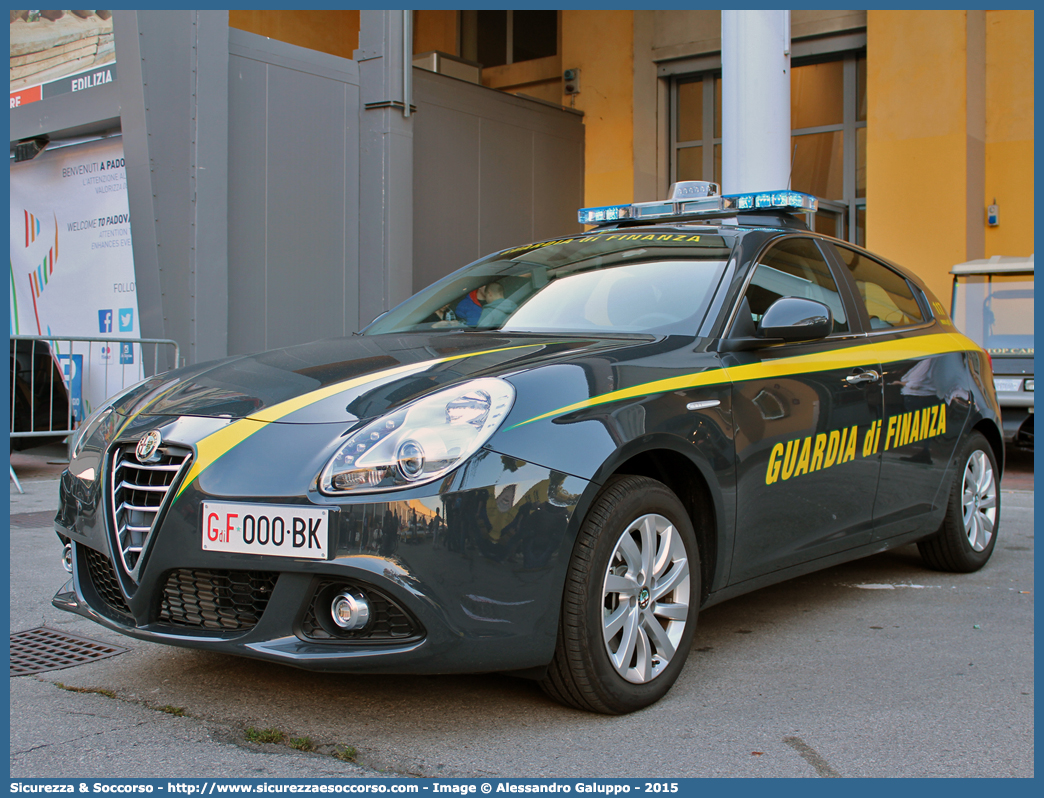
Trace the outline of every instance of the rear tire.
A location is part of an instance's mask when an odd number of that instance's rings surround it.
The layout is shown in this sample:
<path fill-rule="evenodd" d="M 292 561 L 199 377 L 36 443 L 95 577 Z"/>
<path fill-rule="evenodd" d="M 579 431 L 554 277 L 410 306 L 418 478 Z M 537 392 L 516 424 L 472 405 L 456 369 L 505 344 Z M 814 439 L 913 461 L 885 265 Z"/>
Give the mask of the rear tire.
<path fill-rule="evenodd" d="M 611 479 L 595 500 L 579 532 L 568 571 L 555 654 L 541 686 L 552 699 L 579 709 L 607 714 L 623 714 L 649 706 L 665 695 L 682 671 L 694 635 L 700 595 L 700 562 L 695 533 L 689 515 L 677 497 L 664 484 L 644 477 L 624 476 Z"/>
<path fill-rule="evenodd" d="M 939 531 L 931 537 L 919 542 L 918 547 L 925 564 L 936 570 L 956 572 L 973 572 L 983 567 L 990 558 L 995 545 L 1000 518 L 1000 497 L 997 462 L 991 447 L 982 434 L 975 432 L 961 445 L 956 461 L 959 465 L 950 492 L 945 519 Z"/>

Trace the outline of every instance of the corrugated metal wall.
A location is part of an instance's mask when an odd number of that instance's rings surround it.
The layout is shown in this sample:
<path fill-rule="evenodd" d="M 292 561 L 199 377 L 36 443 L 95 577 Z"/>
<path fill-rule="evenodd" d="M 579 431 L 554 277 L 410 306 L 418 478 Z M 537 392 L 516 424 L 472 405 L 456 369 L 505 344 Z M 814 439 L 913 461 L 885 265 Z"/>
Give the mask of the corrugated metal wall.
<path fill-rule="evenodd" d="M 229 275 L 229 354 L 235 354 L 348 334 L 358 329 L 359 75 L 355 62 L 232 29 L 229 33 Z"/>
<path fill-rule="evenodd" d="M 581 231 L 575 212 L 583 205 L 584 161 L 584 129 L 582 115 L 438 74 L 414 68 L 414 94 L 417 111 L 414 124 L 414 236 L 413 291 L 417 291 L 454 270 L 490 252 L 530 241 Z"/>
<path fill-rule="evenodd" d="M 350 333 L 368 320 L 358 307 L 359 280 L 366 280 L 368 265 L 359 263 L 359 179 L 359 84 L 356 64 L 239 31 L 229 30 L 229 353 L 239 353 Z M 414 68 L 413 287 L 415 292 L 450 272 L 498 248 L 579 231 L 575 211 L 583 202 L 583 115 Z"/>

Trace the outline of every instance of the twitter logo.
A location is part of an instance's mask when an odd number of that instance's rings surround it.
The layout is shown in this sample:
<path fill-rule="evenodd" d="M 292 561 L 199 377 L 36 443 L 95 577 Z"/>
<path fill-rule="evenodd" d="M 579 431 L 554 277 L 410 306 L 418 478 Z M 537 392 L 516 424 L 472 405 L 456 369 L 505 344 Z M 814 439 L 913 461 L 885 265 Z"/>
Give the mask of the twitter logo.
<path fill-rule="evenodd" d="M 133 324 L 134 312 L 133 308 L 124 308 L 119 310 L 118 315 L 120 332 L 133 332 Z"/>

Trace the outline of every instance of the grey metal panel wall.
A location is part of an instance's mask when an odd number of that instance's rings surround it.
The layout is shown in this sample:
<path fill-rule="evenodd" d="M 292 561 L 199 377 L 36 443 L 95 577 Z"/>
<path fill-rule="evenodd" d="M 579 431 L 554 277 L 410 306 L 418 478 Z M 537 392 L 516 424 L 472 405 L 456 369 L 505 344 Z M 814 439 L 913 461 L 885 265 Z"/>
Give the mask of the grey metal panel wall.
<path fill-rule="evenodd" d="M 228 130 L 226 117 L 228 38 L 227 11 L 114 11 L 115 44 L 120 73 L 117 79 L 132 224 L 133 252 L 142 333 L 147 337 L 176 339 L 188 363 L 223 357 L 227 352 L 227 173 Z"/>
<path fill-rule="evenodd" d="M 358 68 L 354 62 L 232 29 L 229 33 L 229 349 L 230 355 L 347 334 L 358 328 L 358 303 L 359 89 Z"/>
<path fill-rule="evenodd" d="M 584 131 L 582 115 L 416 68 L 413 72 L 416 109 L 414 136 L 414 249 L 413 288 L 415 292 L 459 267 L 497 249 L 580 231 L 575 211 L 583 205 L 584 159 Z"/>
<path fill-rule="evenodd" d="M 413 71 L 404 55 L 411 13 L 399 10 L 363 9 L 360 13 L 359 47 L 353 54 L 359 66 L 362 111 L 360 115 L 360 190 L 359 243 L 360 265 L 359 302 L 360 322 L 367 323 L 384 311 L 407 299 L 412 294 L 413 272 L 413 160 L 414 116 L 407 112 L 409 82 L 403 78 Z"/>

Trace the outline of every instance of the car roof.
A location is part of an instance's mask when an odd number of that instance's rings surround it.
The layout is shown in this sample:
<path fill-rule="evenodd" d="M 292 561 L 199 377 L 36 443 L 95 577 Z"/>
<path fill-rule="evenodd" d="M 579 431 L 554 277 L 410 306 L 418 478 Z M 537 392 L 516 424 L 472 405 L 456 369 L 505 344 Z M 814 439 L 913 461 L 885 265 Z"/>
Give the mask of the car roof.
<path fill-rule="evenodd" d="M 778 237 L 801 235 L 819 239 L 857 251 L 885 264 L 913 282 L 922 292 L 931 293 L 922 279 L 911 270 L 857 244 L 812 230 L 796 214 L 764 210 L 741 213 L 725 213 L 716 216 L 692 217 L 681 219 L 656 219 L 627 221 L 601 224 L 578 236 L 630 231 L 687 230 L 700 229 L 738 238 L 754 232 L 767 235 L 766 242 Z M 1032 271 L 1032 255 L 1028 261 Z M 1026 260 L 1009 258 L 1003 260 Z"/>
<path fill-rule="evenodd" d="M 923 291 L 927 290 L 923 281 L 909 269 L 857 244 L 812 230 L 798 217 L 788 213 L 765 211 L 759 211 L 741 214 L 727 214 L 717 217 L 676 220 L 663 220 L 633 221 L 600 225 L 589 231 L 588 235 L 608 232 L 670 230 L 691 230 L 695 228 L 710 229 L 722 234 L 740 237 L 753 233 L 766 235 L 766 241 L 785 236 L 801 235 L 821 240 L 860 252 L 887 265 L 915 283 Z"/>
<path fill-rule="evenodd" d="M 951 268 L 950 273 L 956 275 L 998 274 L 1007 273 L 1034 273 L 1034 254 L 1027 257 L 994 256 L 990 258 L 973 260 L 958 264 Z"/>
<path fill-rule="evenodd" d="M 725 213 L 715 216 L 709 215 L 667 219 L 630 220 L 600 224 L 589 231 L 588 234 L 643 229 L 675 229 L 710 228 L 724 233 L 741 234 L 755 230 L 783 234 L 795 232 L 812 232 L 802 220 L 789 213 L 765 211 L 738 213 Z"/>

